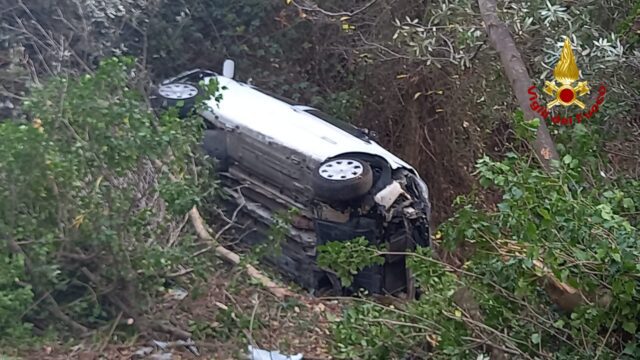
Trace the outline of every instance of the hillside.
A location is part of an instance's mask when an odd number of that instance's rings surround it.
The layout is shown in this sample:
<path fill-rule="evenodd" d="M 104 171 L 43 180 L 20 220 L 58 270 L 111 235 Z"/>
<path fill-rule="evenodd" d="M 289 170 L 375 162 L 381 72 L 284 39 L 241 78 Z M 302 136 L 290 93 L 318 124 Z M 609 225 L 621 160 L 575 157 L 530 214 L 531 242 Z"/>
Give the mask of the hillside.
<path fill-rule="evenodd" d="M 640 193 L 640 3 L 636 0 L 529 0 L 520 2 L 487 0 L 285 0 L 0 0 L 0 221 L 0 357 L 39 359 L 190 359 L 241 359 L 250 346 L 317 359 L 630 359 L 639 358 Z M 431 246 L 404 251 L 355 237 L 312 248 L 319 267 L 328 272 L 335 291 L 306 290 L 268 261 L 288 247 L 288 234 L 316 230 L 317 219 L 298 208 L 275 214 L 268 225 L 248 219 L 242 181 L 230 188 L 227 170 L 201 153 L 202 118 L 173 109 L 157 112 L 154 101 L 160 81 L 195 68 L 221 72 L 226 58 L 235 61 L 235 79 L 299 104 L 310 105 L 352 125 L 415 168 L 429 188 Z M 355 275 L 394 256 L 403 256 L 420 298 L 362 294 L 349 287 Z M 197 90 L 218 106 L 224 104 L 225 88 L 214 81 Z M 303 203 L 304 189 L 300 198 L 282 191 L 262 204 Z M 364 204 L 359 210 L 332 209 L 333 218 L 366 212 Z M 241 205 L 228 206 L 229 194 L 240 193 Z M 388 229 L 398 224 L 380 217 L 378 227 Z M 394 178 L 409 189 L 413 177 Z"/>

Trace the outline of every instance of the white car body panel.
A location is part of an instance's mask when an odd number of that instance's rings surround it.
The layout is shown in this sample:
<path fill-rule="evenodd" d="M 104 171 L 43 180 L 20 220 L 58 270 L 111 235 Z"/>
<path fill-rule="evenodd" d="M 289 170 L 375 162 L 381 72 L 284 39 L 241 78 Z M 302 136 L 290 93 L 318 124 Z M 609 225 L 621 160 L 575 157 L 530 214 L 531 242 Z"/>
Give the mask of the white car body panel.
<path fill-rule="evenodd" d="M 293 106 L 265 94 L 246 85 L 222 76 L 217 76 L 220 86 L 227 87 L 222 92 L 222 99 L 218 104 L 212 99 L 207 102 L 213 113 L 223 119 L 226 126 L 231 127 L 237 126 L 247 128 L 264 135 L 270 140 L 309 156 L 320 162 L 340 154 L 358 152 L 381 156 L 385 159 L 393 169 L 405 168 L 418 175 L 414 168 L 373 141 L 366 142 L 302 110 L 312 108 L 300 106 Z M 207 78 L 204 82 L 211 80 Z"/>

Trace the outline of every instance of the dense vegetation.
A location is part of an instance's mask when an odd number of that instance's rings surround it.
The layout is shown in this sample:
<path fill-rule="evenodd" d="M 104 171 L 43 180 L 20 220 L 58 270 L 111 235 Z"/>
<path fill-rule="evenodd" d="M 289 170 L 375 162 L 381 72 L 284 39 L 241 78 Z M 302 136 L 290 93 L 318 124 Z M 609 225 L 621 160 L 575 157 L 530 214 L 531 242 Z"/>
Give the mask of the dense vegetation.
<path fill-rule="evenodd" d="M 531 146 L 539 120 L 526 119 L 516 103 L 499 58 L 489 45 L 476 0 L 335 1 L 217 0 L 91 0 L 27 1 L 0 0 L 0 117 L 0 186 L 0 306 L 0 345 L 12 347 L 35 336 L 78 337 L 130 317 L 142 332 L 164 325 L 148 318 L 155 299 L 178 281 L 175 275 L 187 268 L 194 272 L 184 287 L 207 278 L 211 257 L 194 255 L 202 245 L 182 225 L 185 212 L 209 196 L 216 183 L 195 149 L 200 129 L 194 121 L 178 121 L 171 112 L 158 116 L 149 110 L 145 97 L 150 82 L 192 67 L 219 68 L 224 58 L 236 59 L 239 77 L 377 131 L 383 144 L 417 166 L 430 185 L 437 226 L 435 248 L 412 255 L 412 268 L 424 292 L 419 301 L 387 306 L 364 299 L 355 300 L 333 327 L 333 356 L 346 359 L 428 358 L 589 358 L 608 359 L 640 357 L 638 341 L 640 254 L 640 178 L 640 86 L 637 75 L 640 71 L 640 3 L 632 0 L 499 2 L 499 15 L 508 25 L 531 76 L 541 90 L 558 58 L 564 35 L 570 35 L 581 73 L 592 88 L 588 103 L 597 97 L 597 83 L 606 83 L 607 99 L 595 117 L 571 127 L 548 124 L 561 159 L 551 172 L 543 170 L 532 155 Z M 370 249 L 358 242 L 329 245 L 320 258 L 346 279 L 384 249 Z"/>
<path fill-rule="evenodd" d="M 3 300 L 0 336 L 6 341 L 17 343 L 33 335 L 31 330 L 43 331 L 55 324 L 59 330 L 66 329 L 81 337 L 119 314 L 131 318 L 142 328 L 148 327 L 144 315 L 152 306 L 154 297 L 165 288 L 181 267 L 204 266 L 200 258 L 190 258 L 194 239 L 181 234 L 180 222 L 186 212 L 208 193 L 202 186 L 214 184 L 198 164 L 195 150 L 201 127 L 198 119 L 182 121 L 172 112 L 156 117 L 132 83 L 133 62 L 129 59 L 104 61 L 93 75 L 74 79 L 50 79 L 43 88 L 34 90 L 29 100 L 23 102 L 24 110 L 33 116 L 33 124 L 7 123 L 0 125 L 2 158 L 0 162 L 0 207 L 1 211 L 0 230 L 6 246 L 2 247 L 3 275 L 0 296 Z"/>
<path fill-rule="evenodd" d="M 395 309 L 388 309 L 371 303 L 354 307 L 336 329 L 337 351 L 344 358 L 393 358 L 409 352 L 425 357 L 466 359 L 491 355 L 491 358 L 554 358 L 565 359 L 600 358 L 604 359 L 637 358 L 638 295 L 637 286 L 640 273 L 637 205 L 640 200 L 639 180 L 625 178 L 609 179 L 589 170 L 587 158 L 565 155 L 553 177 L 530 165 L 530 157 L 508 152 L 504 160 L 494 161 L 487 157 L 480 158 L 476 167 L 480 184 L 504 194 L 495 208 L 486 208 L 477 193 L 459 199 L 457 214 L 441 226 L 436 238 L 442 238 L 443 253 L 456 252 L 455 259 L 426 252 L 414 255 L 412 267 L 425 293 L 420 301 Z M 330 252 L 337 253 L 347 249 L 358 258 L 350 261 L 361 266 L 374 254 L 382 251 L 352 244 L 334 243 Z M 346 277 L 349 269 L 336 268 Z M 576 291 L 565 291 L 565 285 Z"/>

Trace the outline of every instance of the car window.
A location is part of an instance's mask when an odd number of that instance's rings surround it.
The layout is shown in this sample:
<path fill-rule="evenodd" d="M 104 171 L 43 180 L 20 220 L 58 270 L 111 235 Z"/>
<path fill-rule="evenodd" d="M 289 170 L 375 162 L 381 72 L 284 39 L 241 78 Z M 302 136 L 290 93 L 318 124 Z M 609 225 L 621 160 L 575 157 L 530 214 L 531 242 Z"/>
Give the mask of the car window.
<path fill-rule="evenodd" d="M 360 129 L 353 125 L 349 123 L 336 118 L 319 110 L 314 109 L 304 110 L 304 111 L 329 123 L 354 136 L 364 141 L 369 141 L 368 136 Z"/>

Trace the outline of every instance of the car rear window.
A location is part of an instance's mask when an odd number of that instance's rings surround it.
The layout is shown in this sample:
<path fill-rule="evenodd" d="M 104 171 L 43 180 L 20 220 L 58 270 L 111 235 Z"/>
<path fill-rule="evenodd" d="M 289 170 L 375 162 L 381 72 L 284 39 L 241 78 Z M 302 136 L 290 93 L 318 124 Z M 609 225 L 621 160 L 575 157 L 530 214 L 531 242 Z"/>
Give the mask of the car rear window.
<path fill-rule="evenodd" d="M 356 137 L 364 141 L 370 142 L 368 136 L 360 129 L 353 125 L 349 123 L 336 118 L 319 110 L 313 109 L 304 111 L 327 122 Z"/>

